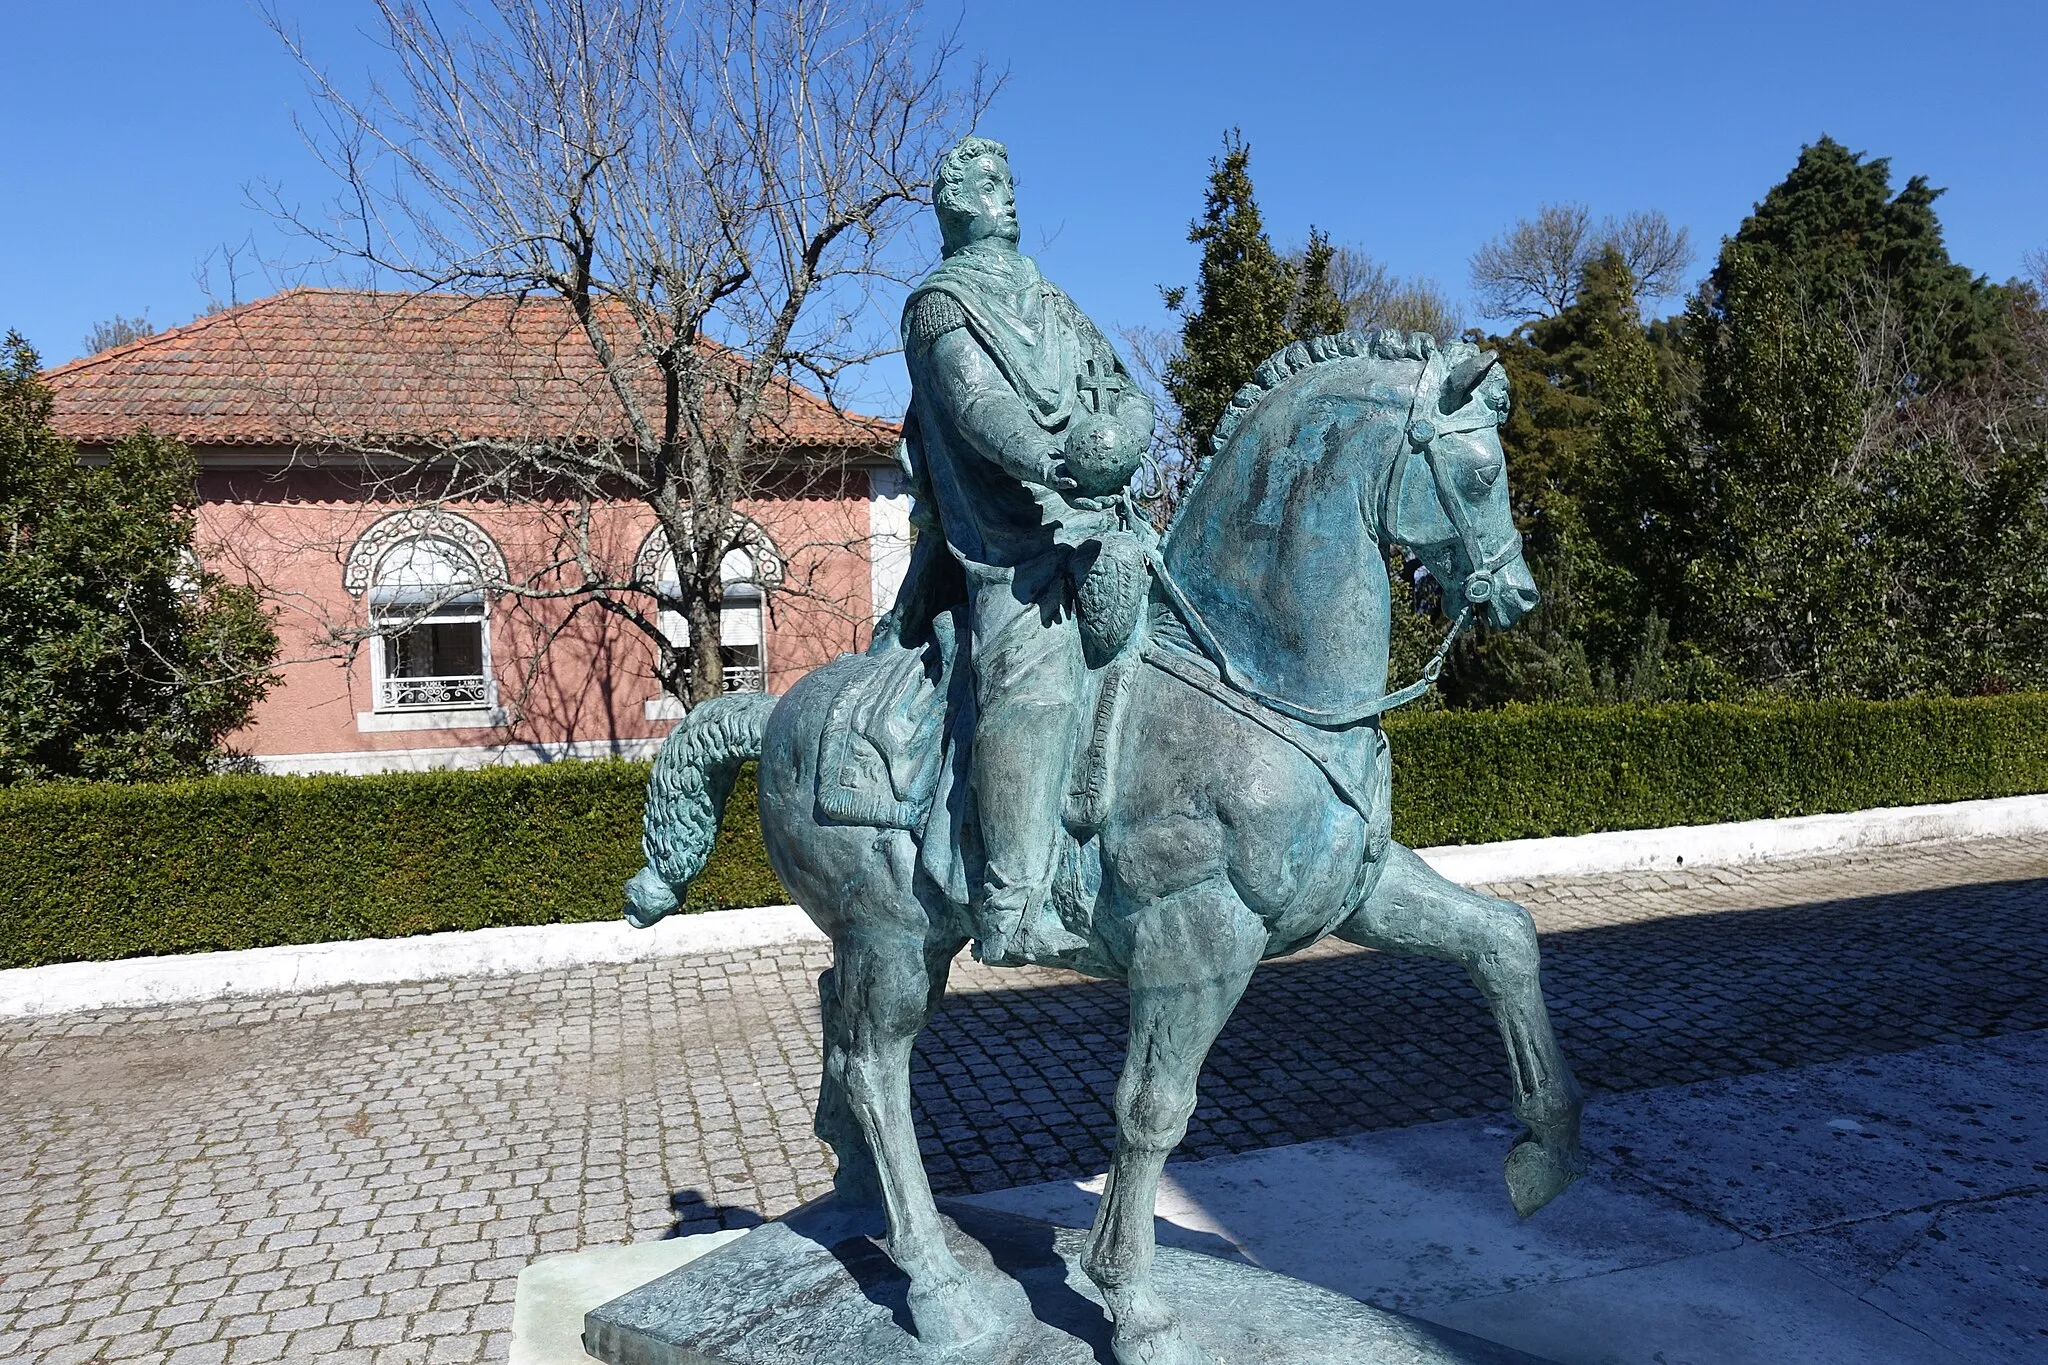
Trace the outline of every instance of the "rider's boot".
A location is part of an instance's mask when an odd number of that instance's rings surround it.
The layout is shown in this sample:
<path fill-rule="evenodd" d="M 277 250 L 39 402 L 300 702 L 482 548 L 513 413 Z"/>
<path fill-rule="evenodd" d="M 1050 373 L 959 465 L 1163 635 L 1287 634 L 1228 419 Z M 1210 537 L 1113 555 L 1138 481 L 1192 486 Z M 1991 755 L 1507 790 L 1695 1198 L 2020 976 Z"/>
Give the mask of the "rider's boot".
<path fill-rule="evenodd" d="M 977 938 L 973 950 L 977 960 L 992 966 L 1016 966 L 1031 962 L 1043 962 L 1087 948 L 1089 941 L 1066 928 L 1043 889 L 1021 886 L 990 887 L 976 909 Z"/>

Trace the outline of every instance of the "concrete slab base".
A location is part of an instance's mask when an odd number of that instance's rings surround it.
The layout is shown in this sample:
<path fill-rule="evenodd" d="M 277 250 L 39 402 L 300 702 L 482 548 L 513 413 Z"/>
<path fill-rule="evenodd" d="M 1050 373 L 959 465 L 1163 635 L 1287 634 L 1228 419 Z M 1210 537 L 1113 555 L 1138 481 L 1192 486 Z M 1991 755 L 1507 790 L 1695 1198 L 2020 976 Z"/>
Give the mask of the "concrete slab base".
<path fill-rule="evenodd" d="M 943 1207 L 950 1245 L 986 1295 L 985 1335 L 944 1352 L 917 1338 L 906 1301 L 907 1280 L 878 1244 L 879 1221 L 870 1213 L 842 1211 L 829 1197 L 746 1233 L 735 1242 L 586 1314 L 585 1349 L 608 1365 L 919 1365 L 1095 1365 L 1110 1358 L 1110 1328 L 1097 1290 L 1078 1267 L 1086 1235 L 1044 1222 L 948 1201 Z M 1176 1309 L 1196 1358 L 1221 1365 L 1331 1365 L 1341 1361 L 1380 1365 L 1545 1365 L 1532 1356 L 1231 1260 L 1162 1247 L 1153 1269 L 1159 1292 Z"/>
<path fill-rule="evenodd" d="M 2048 1312 L 2042 1309 L 2048 1238 L 2048 1031 L 1593 1099 L 1584 1128 L 1593 1173 L 1529 1221 L 1512 1214 L 1499 1169 L 1517 1129 L 1509 1121 L 1461 1120 L 1169 1166 L 1159 1202 L 1161 1265 L 1252 1266 L 1359 1301 L 1568 1365 L 2011 1365 L 2048 1360 Z M 558 1341 L 574 1342 L 581 1313 L 664 1269 L 667 1262 L 618 1260 L 615 1269 L 593 1262 L 584 1288 L 543 1288 L 540 1262 L 522 1277 L 515 1324 L 548 1318 Z M 1064 1226 L 1075 1245 L 1094 1214 L 1100 1179 L 1028 1186 L 953 1202 L 954 1209 L 1010 1212 Z M 874 1250 L 833 1263 L 862 1293 L 867 1318 L 907 1339 L 879 1287 L 894 1271 Z M 814 1355 L 648 1355 L 634 1360 L 917 1360 L 858 1349 Z M 1086 1279 L 1056 1274 L 1039 1247 L 1041 1291 L 1093 1310 Z M 515 1344 L 513 1365 L 581 1365 L 583 1354 L 523 1355 Z M 682 1242 L 586 1255 L 684 1256 Z M 1175 1302 L 1224 1303 L 1209 1288 L 1181 1286 Z M 1301 1360 L 1375 1360 L 1343 1353 Z M 685 1241 L 718 1245 L 739 1234 Z"/>
<path fill-rule="evenodd" d="M 2042 1308 L 2048 1236 L 2048 1031 L 1602 1098 L 1590 1102 L 1584 1135 L 1594 1172 L 1529 1221 L 1514 1218 L 1498 1172 L 1515 1129 L 1508 1123 L 1462 1120 L 1170 1166 L 1159 1206 L 1161 1243 L 1224 1249 L 1268 1269 L 1573 1365 L 1947 1365 L 2048 1360 L 2048 1312 Z M 1049 1183 L 974 1197 L 972 1202 L 1082 1227 L 1091 1222 L 1100 1181 Z"/>
<path fill-rule="evenodd" d="M 731 1230 L 628 1246 L 599 1248 L 547 1257 L 531 1264 L 518 1276 L 508 1365 L 591 1365 L 581 1339 L 584 1315 L 592 1309 L 672 1271 L 741 1236 L 745 1230 Z"/>

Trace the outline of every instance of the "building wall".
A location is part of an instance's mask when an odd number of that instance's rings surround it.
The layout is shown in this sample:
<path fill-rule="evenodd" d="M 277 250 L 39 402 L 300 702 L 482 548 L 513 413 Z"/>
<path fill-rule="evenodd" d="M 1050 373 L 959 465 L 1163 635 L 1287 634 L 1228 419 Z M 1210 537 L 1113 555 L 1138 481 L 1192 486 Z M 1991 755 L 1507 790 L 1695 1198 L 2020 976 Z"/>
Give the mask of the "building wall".
<path fill-rule="evenodd" d="M 484 606 L 496 706 L 390 712 L 377 706 L 369 596 L 346 585 L 351 553 L 381 520 L 412 506 L 356 474 L 242 453 L 203 455 L 198 543 L 210 567 L 261 586 L 277 612 L 282 678 L 232 743 L 272 771 L 357 772 L 651 753 L 682 711 L 653 678 L 653 647 L 636 627 L 587 602 L 496 597 Z M 893 598 L 908 549 L 907 505 L 896 470 L 856 468 L 835 487 L 743 505 L 782 561 L 781 583 L 762 603 L 763 658 L 767 691 L 783 692 L 809 669 L 865 642 L 873 619 Z M 572 542 L 573 507 L 476 502 L 442 505 L 488 534 L 515 582 L 558 560 Z M 588 519 L 587 544 L 605 563 L 629 566 L 654 525 L 651 512 L 636 503 L 597 507 Z"/>

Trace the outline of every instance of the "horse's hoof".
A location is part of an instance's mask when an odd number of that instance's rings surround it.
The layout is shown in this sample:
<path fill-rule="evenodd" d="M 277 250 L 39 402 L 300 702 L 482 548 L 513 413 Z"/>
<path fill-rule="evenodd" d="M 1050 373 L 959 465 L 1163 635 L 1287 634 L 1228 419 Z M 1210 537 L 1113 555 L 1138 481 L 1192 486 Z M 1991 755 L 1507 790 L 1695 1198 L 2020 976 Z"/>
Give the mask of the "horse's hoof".
<path fill-rule="evenodd" d="M 1576 1145 L 1552 1148 L 1526 1135 L 1513 1147 L 1506 1162 L 1505 1175 L 1512 1203 L 1518 1214 L 1526 1218 L 1549 1203 L 1570 1184 L 1586 1172 L 1586 1161 Z"/>
<path fill-rule="evenodd" d="M 968 1346 L 1009 1326 L 1015 1315 L 965 1273 L 934 1279 L 913 1280 L 908 1292 L 908 1304 L 920 1343 L 937 1352 L 952 1352 Z"/>
<path fill-rule="evenodd" d="M 1113 1334 L 1112 1347 L 1118 1365 L 1219 1365 L 1215 1358 L 1199 1351 L 1191 1344 L 1177 1321 L 1170 1320 L 1143 1332 L 1118 1330 Z"/>

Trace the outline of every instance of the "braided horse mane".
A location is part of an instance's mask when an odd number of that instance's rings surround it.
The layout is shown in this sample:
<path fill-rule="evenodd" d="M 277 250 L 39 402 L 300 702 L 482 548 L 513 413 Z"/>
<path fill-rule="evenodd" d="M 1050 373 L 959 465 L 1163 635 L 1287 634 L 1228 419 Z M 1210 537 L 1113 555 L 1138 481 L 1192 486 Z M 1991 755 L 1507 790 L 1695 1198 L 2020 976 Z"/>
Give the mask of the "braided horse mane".
<path fill-rule="evenodd" d="M 1384 330 L 1371 334 L 1349 330 L 1290 343 L 1263 362 L 1231 398 L 1211 437 L 1208 450 L 1174 511 L 1174 521 L 1190 502 L 1207 474 L 1214 455 L 1221 452 L 1246 418 L 1250 416 L 1269 393 L 1303 370 L 1322 364 L 1359 359 L 1389 361 L 1415 360 L 1426 363 L 1440 353 L 1447 370 L 1481 353 L 1478 345 L 1458 339 L 1442 345 L 1430 333 Z M 1507 391 L 1504 378 L 1487 385 L 1486 400 L 1506 419 Z"/>

